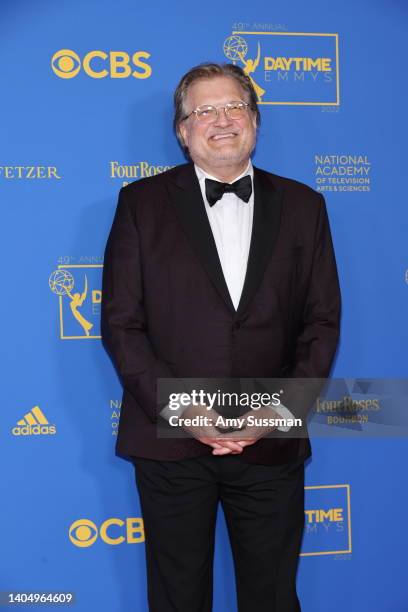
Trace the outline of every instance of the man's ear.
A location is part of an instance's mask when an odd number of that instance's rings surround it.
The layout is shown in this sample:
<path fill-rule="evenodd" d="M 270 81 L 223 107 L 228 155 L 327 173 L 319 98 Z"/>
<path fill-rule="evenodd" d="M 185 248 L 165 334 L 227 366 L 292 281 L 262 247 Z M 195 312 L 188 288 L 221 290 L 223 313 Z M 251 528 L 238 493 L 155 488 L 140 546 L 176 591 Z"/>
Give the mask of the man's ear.
<path fill-rule="evenodd" d="M 178 127 L 177 130 L 177 135 L 183 147 L 187 147 L 187 128 L 185 124 L 185 122 L 181 122 Z"/>

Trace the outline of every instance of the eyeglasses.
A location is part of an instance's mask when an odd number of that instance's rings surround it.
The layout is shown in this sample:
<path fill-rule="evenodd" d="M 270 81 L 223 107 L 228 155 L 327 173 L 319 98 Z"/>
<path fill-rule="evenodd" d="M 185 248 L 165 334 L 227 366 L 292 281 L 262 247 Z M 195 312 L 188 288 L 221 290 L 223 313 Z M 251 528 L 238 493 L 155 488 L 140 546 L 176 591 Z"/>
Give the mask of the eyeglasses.
<path fill-rule="evenodd" d="M 217 107 L 210 105 L 203 105 L 196 108 L 182 119 L 183 122 L 193 114 L 196 115 L 197 120 L 203 123 L 208 123 L 216 121 L 218 117 L 219 110 L 223 109 L 227 117 L 232 120 L 237 120 L 242 118 L 246 114 L 249 104 L 243 101 L 233 101 L 222 106 Z"/>

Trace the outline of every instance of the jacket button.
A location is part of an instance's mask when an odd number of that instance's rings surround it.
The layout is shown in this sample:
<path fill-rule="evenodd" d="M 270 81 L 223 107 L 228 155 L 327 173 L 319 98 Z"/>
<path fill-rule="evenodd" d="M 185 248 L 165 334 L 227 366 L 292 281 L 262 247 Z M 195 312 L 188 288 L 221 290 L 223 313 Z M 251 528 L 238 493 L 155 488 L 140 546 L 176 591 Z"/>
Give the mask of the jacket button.
<path fill-rule="evenodd" d="M 235 323 L 234 321 L 233 328 L 234 329 L 239 329 L 241 327 L 241 323 L 240 321 L 236 321 Z"/>

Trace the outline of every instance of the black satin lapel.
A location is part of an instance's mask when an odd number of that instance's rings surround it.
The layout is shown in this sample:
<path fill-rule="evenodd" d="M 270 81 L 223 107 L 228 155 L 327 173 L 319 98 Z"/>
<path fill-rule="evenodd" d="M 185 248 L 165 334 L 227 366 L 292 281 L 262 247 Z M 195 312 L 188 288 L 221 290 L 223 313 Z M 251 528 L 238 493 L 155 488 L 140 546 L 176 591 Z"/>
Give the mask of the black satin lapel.
<path fill-rule="evenodd" d="M 254 168 L 254 212 L 250 248 L 246 274 L 242 293 L 237 312 L 237 317 L 241 316 L 249 304 L 260 284 L 265 270 L 277 239 L 280 224 L 282 200 L 282 192 L 274 187 L 260 171 Z"/>
<path fill-rule="evenodd" d="M 169 183 L 168 187 L 171 199 L 186 235 L 213 284 L 229 308 L 235 313 L 235 309 L 231 299 L 223 273 L 216 246 L 202 197 L 201 190 L 195 172 L 193 163 L 182 167 L 174 182 Z"/>

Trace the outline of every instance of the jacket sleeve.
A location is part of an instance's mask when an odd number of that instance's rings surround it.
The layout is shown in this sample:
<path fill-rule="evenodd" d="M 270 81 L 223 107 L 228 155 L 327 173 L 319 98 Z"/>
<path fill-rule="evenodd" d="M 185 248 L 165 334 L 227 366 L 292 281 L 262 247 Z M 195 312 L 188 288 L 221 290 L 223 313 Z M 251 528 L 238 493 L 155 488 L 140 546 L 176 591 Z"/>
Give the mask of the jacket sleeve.
<path fill-rule="evenodd" d="M 295 341 L 295 347 L 290 368 L 286 375 L 291 381 L 285 380 L 285 391 L 282 401 L 297 416 L 305 420 L 314 402 L 321 391 L 329 374 L 339 340 L 341 308 L 341 299 L 338 275 L 327 212 L 324 198 L 319 194 L 320 204 L 315 227 L 312 265 L 305 305 L 303 312 L 302 323 Z"/>
<path fill-rule="evenodd" d="M 105 250 L 102 287 L 101 331 L 103 342 L 109 353 L 117 370 L 123 386 L 133 397 L 152 422 L 157 422 L 158 411 L 157 400 L 157 378 L 172 378 L 173 374 L 166 363 L 157 356 L 149 339 L 143 295 L 143 283 L 139 234 L 128 204 L 126 191 L 123 187 L 120 192 L 116 212 Z"/>
<path fill-rule="evenodd" d="M 290 373 L 290 377 L 324 378 L 328 376 L 338 343 L 340 327 L 341 300 L 338 275 L 327 212 L 324 198 L 320 195 L 320 206 L 316 224 L 311 274 L 303 317 L 303 326 L 297 338 L 293 365 Z"/>

